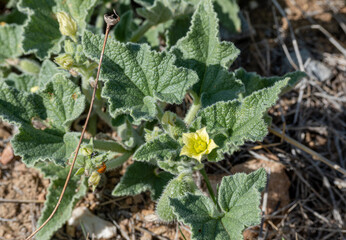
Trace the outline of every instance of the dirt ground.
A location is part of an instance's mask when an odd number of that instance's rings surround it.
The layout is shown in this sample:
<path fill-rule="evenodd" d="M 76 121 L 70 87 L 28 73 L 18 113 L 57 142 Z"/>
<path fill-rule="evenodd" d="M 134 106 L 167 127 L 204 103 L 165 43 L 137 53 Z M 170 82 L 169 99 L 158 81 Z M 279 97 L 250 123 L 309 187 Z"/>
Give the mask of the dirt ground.
<path fill-rule="evenodd" d="M 241 54 L 231 69 L 242 67 L 249 71 L 255 71 L 263 76 L 282 75 L 287 72 L 302 69 L 310 75 L 291 91 L 285 94 L 269 112 L 273 119 L 272 128 L 284 130 L 286 136 L 298 143 L 278 137 L 271 133 L 261 142 L 246 144 L 240 151 L 220 162 L 207 164 L 207 171 L 215 187 L 223 176 L 239 172 L 249 172 L 264 166 L 269 174 L 269 183 L 263 196 L 264 201 L 261 205 L 263 212 L 263 221 L 261 225 L 247 229 L 244 233 L 245 239 L 346 239 L 346 177 L 332 166 L 327 165 L 320 160 L 326 159 L 346 170 L 346 116 L 345 112 L 346 92 L 346 7 L 344 0 L 277 0 L 267 1 L 253 0 L 240 2 L 243 18 L 247 28 L 240 36 L 222 35 L 232 41 L 241 50 Z M 5 123 L 0 123 L 0 239 L 22 239 L 33 231 L 39 217 L 49 183 L 35 170 L 29 169 L 14 156 L 9 141 L 17 129 Z M 157 221 L 154 210 L 155 206 L 148 193 L 130 197 L 112 197 L 111 192 L 125 171 L 126 163 L 122 168 L 112 171 L 106 172 L 107 181 L 97 189 L 95 194 L 90 191 L 77 205 L 86 207 L 94 214 L 116 226 L 118 235 L 111 239 L 138 239 L 142 240 L 159 239 L 183 239 L 176 223 L 168 225 Z M 53 239 L 92 239 L 92 236 L 84 236 L 81 227 L 65 225 L 54 235 Z M 181 229 L 186 237 L 190 239 L 189 227 L 181 225 Z M 318 153 L 310 154 L 303 151 L 299 143 Z M 197 181 L 201 181 L 200 176 L 196 176 Z"/>

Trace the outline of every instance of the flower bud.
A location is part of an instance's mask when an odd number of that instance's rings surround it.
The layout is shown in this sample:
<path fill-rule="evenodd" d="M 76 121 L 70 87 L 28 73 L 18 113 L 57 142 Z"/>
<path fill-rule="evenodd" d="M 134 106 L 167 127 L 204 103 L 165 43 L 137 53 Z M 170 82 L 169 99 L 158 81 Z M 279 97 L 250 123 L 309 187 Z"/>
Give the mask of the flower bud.
<path fill-rule="evenodd" d="M 166 111 L 163 116 L 161 120 L 163 124 L 167 124 L 173 126 L 175 125 L 176 117 L 177 116 L 173 113 L 169 111 Z"/>
<path fill-rule="evenodd" d="M 88 181 L 89 186 L 92 186 L 93 188 L 93 192 L 99 183 L 101 178 L 101 176 L 98 172 L 94 171 L 89 178 Z"/>
<path fill-rule="evenodd" d="M 59 12 L 56 14 L 59 25 L 59 29 L 62 35 L 68 36 L 70 37 L 76 42 L 77 25 L 76 23 L 70 15 L 64 12 Z"/>
<path fill-rule="evenodd" d="M 73 57 L 69 54 L 63 54 L 59 55 L 59 56 L 55 58 L 55 62 L 59 65 L 61 66 L 61 68 L 68 70 L 71 68 L 72 68 L 74 61 Z"/>
<path fill-rule="evenodd" d="M 91 156 L 93 152 L 93 150 L 92 145 L 88 144 L 87 145 L 81 146 L 81 147 L 80 151 L 83 156 Z"/>

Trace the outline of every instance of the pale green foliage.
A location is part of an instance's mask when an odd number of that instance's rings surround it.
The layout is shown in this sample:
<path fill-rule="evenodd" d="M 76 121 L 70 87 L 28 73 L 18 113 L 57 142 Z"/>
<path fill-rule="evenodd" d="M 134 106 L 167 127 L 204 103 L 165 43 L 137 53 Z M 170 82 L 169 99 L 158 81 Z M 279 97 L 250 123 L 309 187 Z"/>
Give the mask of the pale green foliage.
<path fill-rule="evenodd" d="M 162 220 L 168 222 L 172 222 L 170 221 L 176 220 L 176 217 L 171 206 L 170 205 L 170 198 L 178 198 L 183 196 L 187 194 L 188 193 L 194 193 L 197 189 L 197 187 L 194 182 L 192 178 L 188 176 L 184 177 L 185 176 L 178 176 L 170 181 L 165 188 L 156 206 L 156 213 L 160 218 Z"/>
<path fill-rule="evenodd" d="M 178 57 L 177 65 L 187 67 L 197 72 L 200 80 L 193 88 L 193 89 L 201 99 L 203 106 L 207 106 L 219 101 L 233 100 L 242 89 L 242 83 L 235 78 L 234 74 L 228 72 L 228 68 L 238 55 L 239 51 L 232 42 L 219 42 L 218 22 L 216 14 L 213 10 L 213 6 L 211 1 L 202 1 L 199 5 L 192 18 L 192 25 L 186 37 L 180 39 L 172 51 Z"/>
<path fill-rule="evenodd" d="M 47 84 L 45 89 L 35 94 L 31 94 L 19 91 L 13 87 L 9 87 L 4 83 L 0 81 L 0 117 L 5 120 L 19 126 L 19 133 L 13 138 L 12 143 L 15 153 L 21 156 L 24 162 L 29 165 L 32 165 L 39 160 L 44 160 L 49 159 L 60 164 L 64 164 L 65 160 L 70 156 L 71 152 L 67 152 L 65 143 L 72 140 L 65 134 L 69 129 L 71 122 L 79 116 L 84 109 L 84 97 L 81 93 L 78 87 L 61 75 L 56 75 L 51 82 Z"/>
<path fill-rule="evenodd" d="M 137 0 L 136 2 L 140 4 L 144 5 L 144 7 L 138 10 L 138 14 L 143 17 L 153 25 L 156 25 L 167 21 L 173 19 L 186 15 L 193 12 L 194 8 L 193 4 L 192 4 L 187 0 L 156 0 L 152 5 L 146 1 Z"/>
<path fill-rule="evenodd" d="M 158 137 L 144 144 L 138 149 L 137 150 L 134 155 L 134 160 L 140 161 L 144 161 L 155 164 L 159 161 L 163 161 L 172 159 L 179 155 L 178 148 L 179 150 L 180 145 L 177 141 L 173 139 L 167 134 L 163 134 Z"/>
<path fill-rule="evenodd" d="M 43 231 L 38 232 L 35 239 L 40 240 L 46 240 L 51 238 L 55 231 L 64 225 L 67 220 L 71 217 L 73 208 L 77 201 L 86 194 L 88 188 L 85 179 L 78 176 L 75 176 L 70 179 L 69 186 L 66 190 L 64 197 L 56 213 L 52 219 L 48 223 Z M 35 166 L 43 173 L 45 177 L 50 179 L 50 184 L 49 186 L 45 204 L 40 217 L 38 221 L 38 227 L 46 220 L 53 210 L 60 195 L 62 189 L 64 185 L 65 181 L 69 168 L 62 168 L 62 167 L 47 163 L 40 163 Z"/>
<path fill-rule="evenodd" d="M 30 89 L 37 85 L 37 77 L 33 75 L 25 74 L 17 75 L 19 74 L 12 73 L 3 81 L 5 81 L 7 85 L 12 86 L 21 91 L 31 92 L 30 91 Z"/>
<path fill-rule="evenodd" d="M 145 44 L 140 45 L 131 43 L 125 44 L 109 39 L 106 47 L 100 78 L 106 82 L 102 92 L 102 96 L 108 99 L 110 106 L 109 112 L 114 116 L 121 113 L 129 113 L 133 116 L 135 120 L 147 119 L 153 119 L 157 113 L 155 102 L 158 100 L 169 103 L 180 103 L 184 97 L 187 89 L 197 82 L 197 75 L 192 71 L 181 67 L 179 68 L 174 65 L 175 57 L 169 53 L 160 53 L 150 50 L 149 46 Z M 103 37 L 86 31 L 83 37 L 83 45 L 85 53 L 94 59 L 98 59 L 102 45 Z"/>
<path fill-rule="evenodd" d="M 24 27 L 23 38 L 23 48 L 26 53 L 35 53 L 40 60 L 50 56 L 53 53 L 58 53 L 61 48 L 61 43 L 64 39 L 59 30 L 59 25 L 55 15 L 58 11 L 63 11 L 71 15 L 73 19 L 77 22 L 78 31 L 82 33 L 86 26 L 86 21 L 97 1 L 98 0 L 25 0 L 21 0 L 18 5 L 21 12 L 29 14 L 29 18 Z"/>
<path fill-rule="evenodd" d="M 227 153 L 231 154 L 247 141 L 261 141 L 266 136 L 268 131 L 267 129 L 270 119 L 264 115 L 268 108 L 275 104 L 277 98 L 280 93 L 282 88 L 287 85 L 289 78 L 284 79 L 276 82 L 273 86 L 254 92 L 249 96 L 243 99 L 217 103 L 200 111 L 196 119 L 192 124 L 192 128 L 196 130 L 201 128 L 202 126 L 206 126 L 209 133 L 211 133 L 211 137 L 219 147 L 207 156 L 209 161 L 218 161 L 223 159 L 223 153 Z"/>
<path fill-rule="evenodd" d="M 158 170 L 156 166 L 150 164 L 139 162 L 135 162 L 127 168 L 125 175 L 121 179 L 120 183 L 116 186 L 112 193 L 115 196 L 134 195 L 139 194 L 148 190 L 152 193 L 151 197 L 155 200 L 159 198 L 164 188 L 173 176 L 170 173 L 164 172 L 157 173 L 157 169 Z"/>
<path fill-rule="evenodd" d="M 236 0 L 214 0 L 214 5 L 217 12 L 222 26 L 226 27 L 230 32 L 240 32 L 241 30 L 241 21 L 238 15 L 240 10 Z"/>
<path fill-rule="evenodd" d="M 46 84 L 53 79 L 56 74 L 67 75 L 66 72 L 63 71 L 57 68 L 57 67 L 54 63 L 49 60 L 45 60 L 42 64 L 43 65 L 39 68 L 39 72 L 38 75 L 27 74 L 23 74 L 19 75 L 14 73 L 12 73 L 6 78 L 4 80 L 7 84 L 7 85 L 15 87 L 17 90 L 24 91 L 29 93 L 32 92 L 32 88 L 36 87 L 37 86 L 39 91 L 44 89 Z"/>
<path fill-rule="evenodd" d="M 260 211 L 259 207 L 260 201 L 260 192 L 265 187 L 266 179 L 266 174 L 264 169 L 260 169 L 248 175 L 243 173 L 237 174 L 223 178 L 218 193 L 218 205 L 222 208 L 219 210 L 209 198 L 203 195 L 196 195 L 188 194 L 180 198 L 171 198 L 170 203 L 179 220 L 190 226 L 192 231 L 192 239 L 205 240 L 213 239 L 218 240 L 238 240 L 243 239 L 242 232 L 245 227 L 255 225 L 260 223 Z"/>
<path fill-rule="evenodd" d="M 291 88 L 295 86 L 300 79 L 306 76 L 306 74 L 302 72 L 292 72 L 280 77 L 276 76 L 272 77 L 262 77 L 259 75 L 255 73 L 250 73 L 245 71 L 245 70 L 241 68 L 235 71 L 235 75 L 237 79 L 241 79 L 245 87 L 245 91 L 246 92 L 242 93 L 243 97 L 247 96 L 251 94 L 255 91 L 271 87 L 277 82 L 289 77 L 289 81 L 287 85 L 283 90 L 283 92 L 284 92 L 291 89 Z"/>
<path fill-rule="evenodd" d="M 0 26 L 0 64 L 2 64 L 6 58 L 14 58 L 20 56 L 22 52 L 21 43 L 21 39 L 20 39 L 22 31 L 22 27 L 16 24 L 7 24 L 4 26 Z"/>

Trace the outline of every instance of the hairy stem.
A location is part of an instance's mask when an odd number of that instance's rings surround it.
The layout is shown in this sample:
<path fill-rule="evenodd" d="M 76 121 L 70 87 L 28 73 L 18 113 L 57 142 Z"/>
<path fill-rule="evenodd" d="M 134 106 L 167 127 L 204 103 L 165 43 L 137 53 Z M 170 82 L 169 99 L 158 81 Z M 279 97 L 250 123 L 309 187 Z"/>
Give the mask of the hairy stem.
<path fill-rule="evenodd" d="M 192 95 L 194 100 L 192 105 L 191 106 L 184 119 L 184 121 L 186 125 L 190 125 L 193 120 L 194 120 L 200 108 L 202 107 L 200 98 L 195 93 L 191 92 L 191 96 Z"/>
<path fill-rule="evenodd" d="M 205 169 L 206 168 L 202 168 L 200 171 L 200 172 L 202 175 L 204 179 L 207 186 L 208 191 L 212 199 L 216 206 L 218 206 L 215 196 L 215 195 L 210 182 L 206 172 Z"/>

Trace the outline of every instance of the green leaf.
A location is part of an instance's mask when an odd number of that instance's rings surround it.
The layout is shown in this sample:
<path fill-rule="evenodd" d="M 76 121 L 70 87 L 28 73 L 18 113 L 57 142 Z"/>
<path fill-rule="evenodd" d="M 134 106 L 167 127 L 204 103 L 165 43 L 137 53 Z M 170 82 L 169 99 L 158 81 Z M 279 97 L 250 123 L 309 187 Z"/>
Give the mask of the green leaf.
<path fill-rule="evenodd" d="M 246 72 L 244 69 L 240 68 L 235 71 L 235 74 L 236 78 L 242 81 L 245 87 L 245 92 L 241 94 L 244 96 L 248 96 L 254 92 L 265 88 L 272 87 L 275 83 L 284 79 L 289 78 L 288 86 L 283 89 L 283 91 L 289 90 L 297 84 L 301 78 L 305 77 L 307 75 L 303 72 L 298 71 L 290 73 L 289 73 L 283 76 L 277 77 L 279 76 L 269 77 L 262 77 L 259 75 L 253 72 Z"/>
<path fill-rule="evenodd" d="M 220 20 L 222 26 L 223 26 L 228 30 L 233 33 L 240 32 L 241 30 L 241 20 L 238 15 L 240 10 L 236 0 L 214 0 L 214 6 Z"/>
<path fill-rule="evenodd" d="M 21 41 L 22 26 L 21 26 L 14 24 L 7 24 L 3 26 L 0 26 L 0 43 L 1 41 L 0 48 L 0 64 L 2 64 L 6 59 L 11 58 L 15 58 L 21 55 L 22 54 Z"/>
<path fill-rule="evenodd" d="M 266 172 L 262 169 L 260 169 L 248 175 L 242 173 L 222 178 L 218 196 L 218 203 L 221 207 L 221 211 L 217 210 L 213 202 L 207 196 L 194 195 L 188 194 L 180 198 L 171 198 L 170 203 L 179 220 L 190 226 L 192 231 L 192 239 L 205 240 L 213 239 L 218 240 L 239 240 L 243 239 L 242 231 L 247 227 L 260 223 L 260 211 L 259 207 L 260 201 L 260 191 L 265 186 L 266 178 Z"/>
<path fill-rule="evenodd" d="M 67 132 L 73 120 L 77 118 L 83 111 L 85 106 L 85 99 L 77 86 L 61 75 L 56 75 L 52 82 L 48 83 L 45 89 L 37 94 L 31 94 L 19 91 L 16 89 L 8 86 L 4 83 L 0 81 L 0 117 L 5 120 L 19 127 L 19 133 L 13 137 L 12 143 L 15 153 L 20 156 L 27 165 L 32 165 L 39 160 L 51 160 L 58 164 L 64 164 L 71 153 L 66 151 L 66 146 L 67 142 L 73 141 Z"/>
<path fill-rule="evenodd" d="M 45 60 L 42 64 L 38 76 L 30 74 L 23 74 L 19 75 L 14 73 L 12 73 L 4 79 L 7 85 L 12 86 L 21 91 L 24 91 L 29 93 L 32 92 L 32 88 L 34 87 L 38 87 L 37 91 L 38 90 L 42 90 L 44 89 L 46 84 L 56 78 L 58 78 L 55 74 L 63 75 L 67 76 L 69 74 L 67 72 L 60 69 L 52 62 L 49 60 Z"/>
<path fill-rule="evenodd" d="M 233 43 L 219 41 L 218 20 L 212 4 L 210 0 L 200 2 L 197 9 L 192 18 L 192 24 L 187 36 L 179 40 L 175 47 L 171 50 L 177 57 L 177 66 L 184 66 L 197 72 L 200 80 L 192 89 L 201 97 L 202 105 L 205 107 L 222 100 L 225 101 L 234 99 L 242 89 L 242 84 L 237 80 L 233 74 L 228 72 L 229 67 L 239 54 L 239 50 L 235 47 Z"/>
<path fill-rule="evenodd" d="M 160 219 L 167 222 L 170 222 L 176 219 L 176 217 L 171 206 L 170 205 L 170 198 L 175 197 L 173 198 L 178 198 L 183 196 L 187 194 L 188 193 L 194 193 L 197 188 L 192 178 L 188 176 L 184 177 L 178 176 L 170 181 L 165 188 L 156 206 L 156 212 Z"/>
<path fill-rule="evenodd" d="M 180 39 L 186 36 L 186 35 L 189 30 L 190 25 L 192 16 L 192 14 L 190 14 L 183 17 L 177 19 L 172 22 L 169 26 L 167 30 L 166 32 L 165 30 L 166 42 L 167 46 L 174 46 L 178 41 Z"/>
<path fill-rule="evenodd" d="M 143 162 L 135 162 L 127 168 L 126 172 L 118 184 L 113 191 L 112 195 L 116 196 L 135 195 L 148 190 L 152 193 L 153 201 L 159 198 L 164 188 L 167 184 L 173 177 L 170 173 L 164 172 L 157 173 L 157 167 Z"/>
<path fill-rule="evenodd" d="M 161 161 L 170 160 L 170 159 L 179 155 L 179 151 L 181 147 L 179 143 L 175 140 L 171 138 L 168 134 L 163 134 L 151 141 L 144 144 L 139 148 L 136 151 L 133 157 L 135 161 L 144 161 L 149 163 L 156 164 L 157 161 Z"/>
<path fill-rule="evenodd" d="M 15 24 L 22 25 L 27 18 L 28 17 L 24 14 L 20 12 L 16 9 L 12 9 L 10 13 L 6 13 L 1 15 L 0 18 L 0 22 L 4 22 L 8 24 L 12 24 L 11 23 Z"/>
<path fill-rule="evenodd" d="M 282 80 L 275 82 L 273 86 L 254 92 L 249 96 L 241 100 L 236 100 L 225 102 L 219 102 L 200 111 L 196 120 L 192 124 L 194 131 L 206 126 L 208 133 L 211 133 L 211 137 L 219 147 L 211 152 L 208 156 L 208 161 L 218 161 L 223 159 L 223 154 L 227 153 L 231 154 L 247 141 L 260 141 L 266 136 L 268 131 L 267 128 L 270 122 L 270 118 L 264 116 L 268 108 L 274 105 L 282 89 L 287 85 L 289 78 L 286 78 Z"/>
<path fill-rule="evenodd" d="M 51 81 L 54 77 L 56 74 L 67 76 L 69 75 L 68 72 L 61 69 L 53 62 L 49 60 L 44 60 L 41 66 L 41 68 L 38 77 L 39 81 L 39 85 L 38 86 L 43 89 L 47 83 Z"/>
<path fill-rule="evenodd" d="M 78 200 L 86 194 L 88 189 L 86 180 L 80 177 L 73 174 L 65 193 L 61 203 L 57 211 L 54 216 L 47 224 L 43 231 L 39 231 L 36 235 L 36 240 L 41 240 L 50 239 L 55 232 L 64 225 L 67 220 L 71 217 L 73 209 Z M 39 163 L 36 167 L 51 181 L 49 186 L 45 204 L 40 218 L 38 221 L 37 226 L 40 226 L 48 217 L 52 212 L 56 204 L 64 185 L 69 169 L 69 167 L 64 168 L 57 166 L 53 164 L 43 163 Z"/>
<path fill-rule="evenodd" d="M 115 39 L 121 42 L 128 42 L 130 39 L 132 35 L 132 32 L 136 30 L 137 26 L 134 22 L 133 14 L 133 10 L 129 10 L 122 15 L 120 20 L 118 24 L 116 25 L 114 29 L 114 33 Z"/>
<path fill-rule="evenodd" d="M 174 0 L 170 1 L 164 0 L 156 0 L 152 5 L 148 2 L 135 0 L 135 2 L 143 5 L 143 8 L 137 9 L 137 13 L 148 21 L 153 25 L 157 25 L 166 21 L 186 15 L 193 12 L 194 8 L 193 4 L 189 3 L 189 1 L 181 0 Z"/>
<path fill-rule="evenodd" d="M 181 103 L 187 90 L 198 80 L 197 76 L 193 71 L 174 66 L 175 57 L 171 54 L 166 52 L 160 53 L 150 50 L 149 46 L 145 44 L 140 45 L 131 43 L 125 44 L 109 39 L 105 51 L 100 80 L 101 79 L 105 81 L 105 85 L 102 92 L 102 96 L 108 99 L 110 105 L 109 109 L 110 113 L 113 117 L 120 113 L 130 113 L 136 121 L 144 119 L 148 120 L 154 118 L 156 114 L 156 110 L 155 101 L 160 101 L 170 103 Z M 85 32 L 83 38 L 83 45 L 86 55 L 95 60 L 98 59 L 102 48 L 103 36 L 99 35 L 95 35 L 89 32 Z"/>
<path fill-rule="evenodd" d="M 7 85 L 14 87 L 19 90 L 22 91 L 30 92 L 31 88 L 32 88 L 35 86 L 37 86 L 37 77 L 33 75 L 25 74 L 18 75 L 14 73 L 12 73 L 3 81 L 5 81 Z"/>
<path fill-rule="evenodd" d="M 77 24 L 79 33 L 83 32 L 86 26 L 86 22 L 98 0 L 21 0 L 18 5 L 20 11 L 29 15 L 29 18 L 24 27 L 23 38 L 23 48 L 26 53 L 35 53 L 40 60 L 50 56 L 52 53 L 57 54 L 61 48 L 60 44 L 64 39 L 59 30 L 59 25 L 56 19 L 55 14 L 60 11 L 63 11 L 71 15 Z"/>

